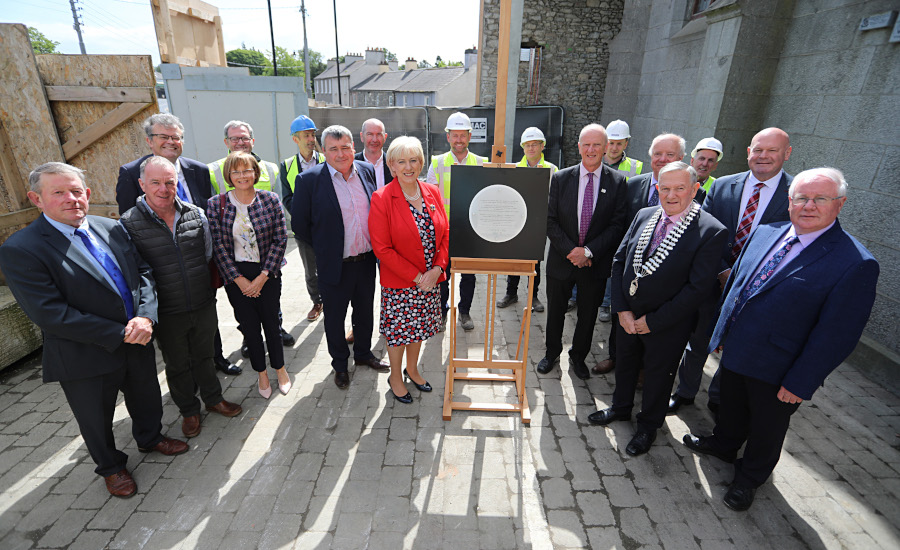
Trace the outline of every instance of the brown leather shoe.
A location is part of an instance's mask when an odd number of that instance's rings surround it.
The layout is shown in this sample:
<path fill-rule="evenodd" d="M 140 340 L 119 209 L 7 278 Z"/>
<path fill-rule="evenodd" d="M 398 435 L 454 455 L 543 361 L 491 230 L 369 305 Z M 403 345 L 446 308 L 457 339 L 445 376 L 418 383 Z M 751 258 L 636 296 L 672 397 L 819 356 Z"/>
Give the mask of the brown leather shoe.
<path fill-rule="evenodd" d="M 224 400 L 214 406 L 207 406 L 206 410 L 210 412 L 214 412 L 222 415 L 226 417 L 232 417 L 236 416 L 242 412 L 242 406 Z"/>
<path fill-rule="evenodd" d="M 104 478 L 108 492 L 113 496 L 123 498 L 128 498 L 132 496 L 136 493 L 137 489 L 135 481 L 127 470 L 123 469 L 116 473 L 105 477 Z"/>
<path fill-rule="evenodd" d="M 192 415 L 184 417 L 182 425 L 182 431 L 186 438 L 191 438 L 197 436 L 201 431 L 200 415 Z"/>
<path fill-rule="evenodd" d="M 168 456 L 181 454 L 188 451 L 189 447 L 185 442 L 169 438 L 164 436 L 162 440 L 150 449 L 138 448 L 139 452 L 147 453 L 155 451 Z"/>
<path fill-rule="evenodd" d="M 309 312 L 307 316 L 307 321 L 311 322 L 315 321 L 319 318 L 322 313 L 323 309 L 323 304 L 319 303 L 320 304 L 314 304 L 312 308 Z"/>
<path fill-rule="evenodd" d="M 374 357 L 363 360 L 354 360 L 354 364 L 358 366 L 367 366 L 379 372 L 390 372 L 390 365 L 381 361 Z"/>
<path fill-rule="evenodd" d="M 353 344 L 354 342 L 354 337 L 353 330 L 352 328 L 346 333 L 345 340 L 347 344 Z"/>
<path fill-rule="evenodd" d="M 591 369 L 594 374 L 606 374 L 614 370 L 615 366 L 615 361 L 609 358 L 599 362 L 599 363 Z"/>

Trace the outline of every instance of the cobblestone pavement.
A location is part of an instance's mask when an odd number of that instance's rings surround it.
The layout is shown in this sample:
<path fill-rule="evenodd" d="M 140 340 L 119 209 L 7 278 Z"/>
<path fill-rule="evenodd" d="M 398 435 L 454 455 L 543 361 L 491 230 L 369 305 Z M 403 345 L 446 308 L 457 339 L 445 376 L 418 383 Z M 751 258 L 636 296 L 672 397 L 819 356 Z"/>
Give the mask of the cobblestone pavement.
<path fill-rule="evenodd" d="M 286 324 L 298 342 L 285 356 L 295 386 L 286 397 L 276 392 L 268 402 L 259 397 L 248 361 L 243 360 L 244 375 L 221 378 L 226 399 L 243 404 L 244 412 L 234 419 L 204 415 L 202 435 L 190 440 L 190 452 L 176 457 L 138 454 L 121 400 L 114 420 L 117 439 L 126 453 L 140 493 L 128 500 L 110 498 L 87 453 L 58 384 L 41 384 L 39 364 L 33 361 L 0 374 L 0 549 L 11 550 L 34 548 L 339 548 L 778 548 L 900 548 L 900 502 L 900 398 L 844 364 L 794 417 L 781 462 L 748 513 L 733 513 L 721 503 L 732 468 L 716 459 L 694 456 L 679 443 L 684 433 L 712 429 L 705 394 L 668 421 L 649 454 L 634 459 L 623 453 L 634 427 L 621 422 L 605 429 L 586 424 L 587 414 L 611 403 L 613 375 L 576 380 L 565 365 L 542 377 L 533 370 L 543 354 L 543 313 L 532 319 L 527 392 L 533 419 L 528 427 L 514 415 L 457 411 L 446 423 L 441 416 L 449 332 L 424 344 L 421 370 L 436 390 L 428 395 L 413 391 L 413 405 L 398 404 L 390 397 L 387 376 L 359 367 L 347 392 L 334 387 L 321 320 L 310 324 L 304 319 L 309 307 L 300 262 L 292 242 L 282 303 Z M 521 307 L 498 310 L 494 356 L 515 355 Z M 457 383 L 456 391 L 474 401 L 511 399 L 511 387 Z M 219 316 L 226 348 L 237 361 L 240 339 L 229 304 L 220 294 Z M 160 361 L 165 434 L 181 438 L 179 414 L 169 398 Z M 485 323 L 475 315 L 476 331 L 459 334 L 459 355 L 480 354 Z M 598 323 L 590 365 L 603 358 L 608 324 Z M 485 277 L 480 277 L 473 314 L 484 309 Z M 704 387 L 716 366 L 713 358 L 707 366 Z M 570 313 L 565 337 L 570 341 L 573 324 Z M 385 353 L 381 339 L 375 354 Z"/>

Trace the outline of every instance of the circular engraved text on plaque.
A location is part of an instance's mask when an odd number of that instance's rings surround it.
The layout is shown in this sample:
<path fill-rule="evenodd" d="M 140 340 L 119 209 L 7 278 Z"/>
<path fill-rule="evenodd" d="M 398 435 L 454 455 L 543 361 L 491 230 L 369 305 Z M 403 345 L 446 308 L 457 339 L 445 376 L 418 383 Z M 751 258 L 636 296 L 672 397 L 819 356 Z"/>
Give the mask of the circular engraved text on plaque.
<path fill-rule="evenodd" d="M 478 236 L 489 242 L 498 243 L 506 242 L 517 236 L 525 226 L 527 215 L 527 207 L 524 199 L 516 190 L 508 186 L 496 184 L 484 188 L 473 197 L 469 210 L 469 217 L 472 227 Z"/>

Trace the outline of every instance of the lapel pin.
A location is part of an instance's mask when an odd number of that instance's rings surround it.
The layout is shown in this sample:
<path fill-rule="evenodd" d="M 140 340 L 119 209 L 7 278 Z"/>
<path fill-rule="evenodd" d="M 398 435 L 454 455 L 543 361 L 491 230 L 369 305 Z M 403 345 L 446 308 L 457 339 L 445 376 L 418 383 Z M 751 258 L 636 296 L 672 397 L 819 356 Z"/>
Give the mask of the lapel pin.
<path fill-rule="evenodd" d="M 601 188 L 600 191 L 601 193 L 605 193 L 608 191 L 604 188 Z"/>

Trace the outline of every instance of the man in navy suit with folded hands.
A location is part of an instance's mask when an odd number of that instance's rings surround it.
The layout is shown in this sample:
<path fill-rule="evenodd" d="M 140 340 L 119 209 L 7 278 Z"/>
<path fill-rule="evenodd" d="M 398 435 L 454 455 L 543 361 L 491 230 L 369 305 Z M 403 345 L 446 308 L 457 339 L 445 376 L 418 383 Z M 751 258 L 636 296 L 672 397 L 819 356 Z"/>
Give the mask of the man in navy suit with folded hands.
<path fill-rule="evenodd" d="M 729 508 L 742 512 L 752 505 L 756 489 L 769 478 L 779 459 L 790 418 L 804 400 L 809 400 L 828 375 L 853 351 L 868 320 L 874 302 L 879 265 L 870 252 L 842 229 L 837 217 L 846 200 L 847 185 L 841 172 L 832 168 L 817 168 L 795 175 L 789 189 L 790 221 L 758 226 L 737 259 L 725 287 L 709 349 L 721 348 L 721 406 L 712 436 L 685 435 L 683 441 L 689 449 L 735 463 L 734 478 L 723 500 Z M 745 441 L 746 445 L 741 459 L 734 460 Z"/>

